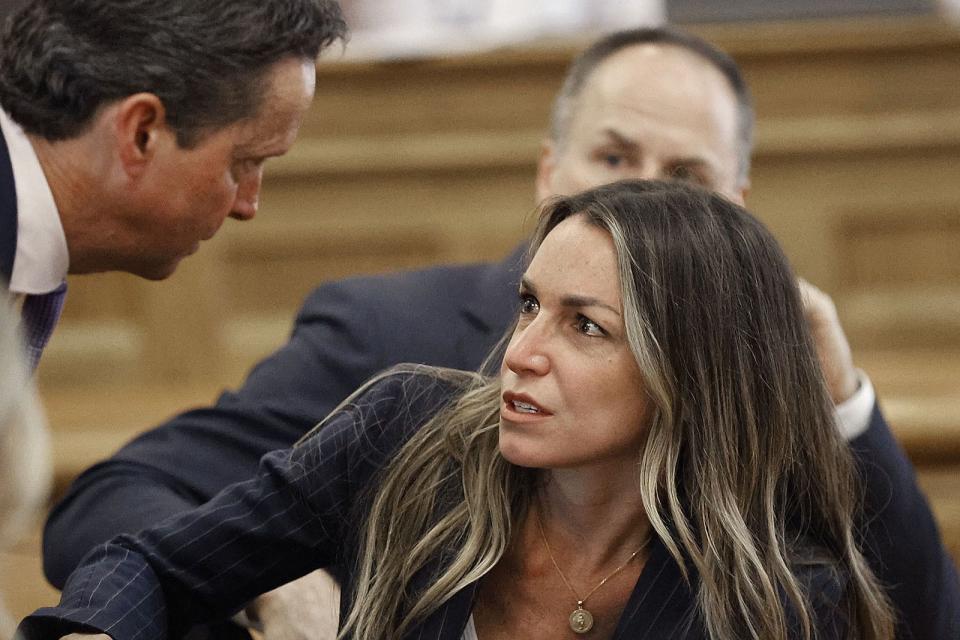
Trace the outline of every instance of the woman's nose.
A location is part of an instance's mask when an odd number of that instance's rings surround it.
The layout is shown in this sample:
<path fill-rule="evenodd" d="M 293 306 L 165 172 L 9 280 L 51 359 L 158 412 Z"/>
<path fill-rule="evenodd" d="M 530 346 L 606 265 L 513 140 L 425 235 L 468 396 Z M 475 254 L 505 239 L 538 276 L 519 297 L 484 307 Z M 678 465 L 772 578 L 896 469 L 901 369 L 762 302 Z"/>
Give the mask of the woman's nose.
<path fill-rule="evenodd" d="M 520 375 L 524 374 L 543 375 L 550 370 L 550 359 L 547 352 L 548 341 L 549 337 L 545 328 L 538 324 L 539 318 L 528 325 L 517 328 L 507 348 L 504 358 L 505 365 L 514 373 Z"/>

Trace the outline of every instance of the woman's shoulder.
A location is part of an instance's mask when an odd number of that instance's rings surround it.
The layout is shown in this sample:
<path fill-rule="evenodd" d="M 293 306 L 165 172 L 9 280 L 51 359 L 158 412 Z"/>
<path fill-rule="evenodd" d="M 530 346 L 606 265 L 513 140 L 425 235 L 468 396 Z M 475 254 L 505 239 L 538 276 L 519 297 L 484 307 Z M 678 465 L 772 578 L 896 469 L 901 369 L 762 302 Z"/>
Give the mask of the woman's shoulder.
<path fill-rule="evenodd" d="M 812 549 L 795 560 L 792 568 L 806 599 L 812 622 L 818 633 L 817 638 L 843 638 L 849 623 L 847 604 L 848 600 L 847 593 L 850 583 L 850 573 L 835 559 L 830 558 Z M 795 613 L 789 606 L 788 611 Z"/>
<path fill-rule="evenodd" d="M 298 443 L 298 447 L 323 452 L 337 451 L 366 459 L 387 457 L 405 442 L 429 420 L 458 398 L 465 390 L 480 382 L 481 378 L 475 373 L 414 364 L 401 364 L 390 368 L 371 378 L 322 421 Z"/>
<path fill-rule="evenodd" d="M 480 383 L 481 379 L 477 373 L 412 363 L 404 363 L 392 367 L 376 375 L 360 388 L 348 404 L 375 412 L 381 412 L 386 409 L 390 415 L 398 414 L 414 417 L 422 415 L 432 415 L 445 406 L 473 385 Z"/>

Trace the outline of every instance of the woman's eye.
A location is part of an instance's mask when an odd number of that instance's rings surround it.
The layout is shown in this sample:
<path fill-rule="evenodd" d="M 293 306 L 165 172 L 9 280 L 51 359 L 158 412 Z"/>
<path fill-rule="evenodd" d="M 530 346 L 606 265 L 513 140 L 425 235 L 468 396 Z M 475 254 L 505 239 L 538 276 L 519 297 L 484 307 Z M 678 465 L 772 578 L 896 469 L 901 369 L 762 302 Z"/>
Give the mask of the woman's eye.
<path fill-rule="evenodd" d="M 577 320 L 577 328 L 579 332 L 587 336 L 600 337 L 605 336 L 606 334 L 605 330 L 598 324 L 586 317 L 581 315 Z"/>
<path fill-rule="evenodd" d="M 532 295 L 526 294 L 521 294 L 520 299 L 520 313 L 525 315 L 535 313 L 539 310 L 539 303 Z"/>

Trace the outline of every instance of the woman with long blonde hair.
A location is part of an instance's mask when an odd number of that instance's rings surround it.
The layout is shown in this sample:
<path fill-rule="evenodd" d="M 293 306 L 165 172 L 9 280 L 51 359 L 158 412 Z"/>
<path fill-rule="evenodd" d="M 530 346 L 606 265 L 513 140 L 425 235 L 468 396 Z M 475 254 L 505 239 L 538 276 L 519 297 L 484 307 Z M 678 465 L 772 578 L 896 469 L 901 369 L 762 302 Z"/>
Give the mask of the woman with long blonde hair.
<path fill-rule="evenodd" d="M 382 374 L 363 387 L 294 449 L 265 456 L 257 479 L 230 488 L 202 508 L 134 537 L 121 537 L 93 552 L 68 582 L 59 608 L 39 611 L 20 626 L 27 638 L 56 638 L 71 631 L 101 632 L 117 640 L 171 637 L 194 622 L 230 615 L 257 594 L 319 567 L 334 567 L 343 582 L 342 638 L 375 639 L 428 638 L 493 640 L 507 638 L 892 638 L 892 610 L 855 544 L 857 481 L 848 449 L 836 431 L 831 405 L 805 323 L 794 276 L 774 239 L 751 215 L 721 197 L 693 187 L 661 182 L 623 182 L 557 200 L 543 210 L 519 293 L 518 318 L 496 376 L 412 366 Z"/>

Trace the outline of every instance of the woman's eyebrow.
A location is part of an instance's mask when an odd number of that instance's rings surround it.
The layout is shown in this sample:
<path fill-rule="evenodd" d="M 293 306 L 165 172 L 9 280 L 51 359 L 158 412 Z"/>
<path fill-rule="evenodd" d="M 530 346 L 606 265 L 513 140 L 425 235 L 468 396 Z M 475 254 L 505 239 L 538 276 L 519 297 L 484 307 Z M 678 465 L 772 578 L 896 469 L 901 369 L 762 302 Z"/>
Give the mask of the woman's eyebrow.
<path fill-rule="evenodd" d="M 566 294 L 559 299 L 562 306 L 574 308 L 597 307 L 607 309 L 621 317 L 621 311 L 613 306 L 594 297 L 575 294 Z M 536 287 L 525 275 L 521 280 L 520 287 L 520 291 L 536 296 Z"/>
<path fill-rule="evenodd" d="M 606 309 L 620 316 L 621 312 L 616 308 L 596 298 L 581 295 L 569 294 L 561 298 L 561 304 L 566 307 L 580 308 L 587 307 L 598 307 Z"/>

